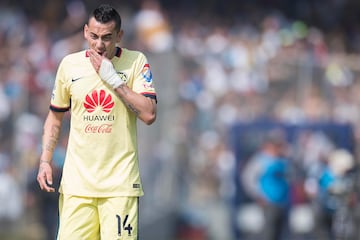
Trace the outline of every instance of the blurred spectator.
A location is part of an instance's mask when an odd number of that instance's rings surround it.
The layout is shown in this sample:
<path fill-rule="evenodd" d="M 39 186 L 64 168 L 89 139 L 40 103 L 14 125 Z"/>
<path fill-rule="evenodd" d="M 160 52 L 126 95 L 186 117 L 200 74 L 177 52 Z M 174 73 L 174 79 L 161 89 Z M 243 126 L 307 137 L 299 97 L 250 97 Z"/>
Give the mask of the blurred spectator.
<path fill-rule="evenodd" d="M 11 227 L 11 224 L 14 224 L 19 218 L 23 212 L 23 202 L 22 198 L 21 185 L 17 180 L 14 175 L 14 167 L 10 164 L 10 160 L 9 155 L 3 152 L 0 152 L 0 203 L 1 201 L 0 208 L 0 227 Z"/>
<path fill-rule="evenodd" d="M 335 213 L 339 207 L 339 204 L 337 196 L 338 194 L 343 195 L 344 191 L 342 183 L 343 178 L 349 171 L 355 167 L 354 157 L 350 152 L 344 149 L 335 149 L 319 160 L 318 164 L 314 164 L 309 173 L 306 183 L 306 188 L 307 192 L 313 201 L 313 205 L 316 218 L 314 236 L 317 239 L 335 239 L 334 230 L 334 219 Z"/>
<path fill-rule="evenodd" d="M 288 239 L 288 235 L 286 233 L 288 229 L 287 224 L 287 215 L 290 205 L 290 182 L 289 177 L 290 165 L 289 160 L 286 155 L 286 140 L 282 132 L 275 131 L 269 133 L 265 138 L 259 149 L 249 161 L 241 173 L 244 187 L 250 198 L 262 208 L 265 220 L 262 231 L 258 237 L 263 240 L 283 240 Z"/>
<path fill-rule="evenodd" d="M 137 39 L 141 45 L 145 47 L 145 49 L 151 52 L 158 53 L 169 51 L 173 48 L 173 36 L 171 32 L 170 25 L 162 10 L 160 3 L 156 0 L 143 0 L 141 8 L 134 16 L 134 22 L 136 31 Z M 139 45 L 140 49 L 143 48 Z"/>
<path fill-rule="evenodd" d="M 0 123 L 1 123 L 7 119 L 10 115 L 10 103 L 8 97 L 6 95 L 3 84 L 0 81 L 0 101 L 2 104 L 0 106 Z"/>

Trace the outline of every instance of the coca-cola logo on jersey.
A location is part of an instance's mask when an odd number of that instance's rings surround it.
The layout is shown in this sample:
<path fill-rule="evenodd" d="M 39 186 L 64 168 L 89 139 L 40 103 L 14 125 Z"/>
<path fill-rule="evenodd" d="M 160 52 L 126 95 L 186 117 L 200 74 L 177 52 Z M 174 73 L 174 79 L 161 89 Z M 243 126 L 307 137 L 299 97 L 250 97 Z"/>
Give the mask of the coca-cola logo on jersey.
<path fill-rule="evenodd" d="M 111 133 L 112 129 L 112 125 L 110 124 L 102 124 L 98 125 L 94 124 L 87 124 L 85 128 L 85 133 Z"/>
<path fill-rule="evenodd" d="M 86 96 L 85 100 L 83 105 L 88 113 L 88 114 L 83 116 L 84 122 L 92 122 L 85 125 L 84 132 L 87 133 L 107 134 L 112 132 L 112 124 L 103 122 L 113 122 L 115 119 L 114 115 L 109 114 L 114 106 L 114 102 L 111 94 L 107 94 L 105 90 L 101 89 L 102 90 L 95 90 L 91 93 Z M 99 115 L 94 113 L 99 113 L 103 113 Z"/>

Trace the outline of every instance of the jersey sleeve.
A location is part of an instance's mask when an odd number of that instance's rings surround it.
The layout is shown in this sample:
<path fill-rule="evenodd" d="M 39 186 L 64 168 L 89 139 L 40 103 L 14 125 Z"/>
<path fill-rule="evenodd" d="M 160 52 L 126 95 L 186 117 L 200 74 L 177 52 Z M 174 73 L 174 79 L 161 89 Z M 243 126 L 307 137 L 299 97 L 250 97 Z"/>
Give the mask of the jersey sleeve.
<path fill-rule="evenodd" d="M 57 72 L 53 89 L 51 99 L 50 109 L 54 111 L 60 112 L 64 112 L 69 110 L 70 108 L 70 95 L 68 89 L 65 72 L 64 70 L 65 66 L 64 59 L 60 64 Z"/>
<path fill-rule="evenodd" d="M 150 68 L 150 64 L 148 63 L 147 59 L 144 54 L 140 54 L 138 60 L 138 61 L 135 78 L 133 86 L 133 91 L 134 91 L 143 95 L 150 98 L 157 100 L 156 93 L 153 81 L 153 76 Z"/>

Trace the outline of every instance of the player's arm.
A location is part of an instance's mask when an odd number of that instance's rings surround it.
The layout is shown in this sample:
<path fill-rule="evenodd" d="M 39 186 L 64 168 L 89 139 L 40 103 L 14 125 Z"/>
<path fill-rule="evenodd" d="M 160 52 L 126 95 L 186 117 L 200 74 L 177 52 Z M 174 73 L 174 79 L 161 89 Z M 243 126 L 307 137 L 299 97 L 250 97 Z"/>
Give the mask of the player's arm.
<path fill-rule="evenodd" d="M 88 52 L 90 57 L 90 60 L 94 68 L 98 73 L 102 79 L 115 89 L 121 99 L 131 111 L 135 113 L 140 120 L 149 125 L 155 121 L 157 109 L 156 108 L 156 100 L 152 99 L 135 92 L 126 85 L 120 78 L 117 74 L 110 60 L 100 55 L 94 50 L 90 49 Z"/>
<path fill-rule="evenodd" d="M 61 127 L 64 114 L 64 112 L 55 112 L 50 110 L 46 119 L 44 126 L 42 140 L 42 152 L 40 158 L 39 169 L 37 177 L 37 180 L 41 189 L 47 192 L 54 192 L 55 190 L 52 186 L 52 168 L 51 163 L 54 151 L 56 147 L 60 134 Z"/>
<path fill-rule="evenodd" d="M 156 117 L 156 103 L 155 99 L 152 99 L 148 97 L 146 97 L 131 90 L 126 84 L 123 84 L 116 88 L 115 89 L 116 93 L 117 92 L 119 96 L 129 109 L 137 115 L 137 117 L 145 123 L 149 125 L 153 123 L 155 121 Z"/>

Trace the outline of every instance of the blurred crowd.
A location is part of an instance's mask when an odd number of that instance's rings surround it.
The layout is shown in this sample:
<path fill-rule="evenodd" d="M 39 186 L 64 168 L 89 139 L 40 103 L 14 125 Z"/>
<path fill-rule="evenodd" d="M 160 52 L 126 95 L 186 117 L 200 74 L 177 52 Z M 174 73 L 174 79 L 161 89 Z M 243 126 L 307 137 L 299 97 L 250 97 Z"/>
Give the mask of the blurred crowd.
<path fill-rule="evenodd" d="M 335 181 L 335 174 L 331 172 L 324 187 L 321 172 L 326 170 L 333 152 L 343 150 L 350 154 L 352 158 L 356 158 L 359 138 L 359 72 L 356 64 L 358 56 L 352 52 L 348 53 L 346 43 L 341 34 L 330 37 L 322 30 L 296 19 L 288 18 L 278 12 L 271 11 L 259 16 L 255 25 L 253 21 L 241 21 L 230 25 L 208 18 L 208 23 L 186 18 L 177 25 L 175 49 L 182 56 L 184 65 L 179 81 L 181 134 L 185 151 L 182 159 L 188 167 L 185 175 L 189 196 L 184 217 L 198 220 L 199 228 L 207 229 L 210 239 L 230 239 L 244 235 L 240 231 L 249 231 L 263 220 L 259 220 L 251 226 L 250 216 L 255 216 L 256 211 L 240 222 L 239 231 L 233 235 L 228 232 L 229 226 L 235 223 L 226 221 L 238 210 L 237 206 L 227 211 L 220 211 L 232 204 L 236 194 L 243 194 L 256 204 L 258 199 L 245 191 L 238 191 L 237 181 L 249 188 L 249 182 L 242 179 L 234 180 L 233 176 L 243 175 L 249 171 L 242 168 L 251 156 L 234 154 L 240 146 L 233 146 L 228 137 L 235 123 L 274 122 L 286 125 L 304 126 L 315 123 L 321 125 L 331 122 L 335 124 L 350 124 L 353 128 L 342 144 L 335 143 L 330 129 L 316 129 L 312 132 L 304 132 L 300 134 L 298 141 L 289 143 L 290 152 L 286 157 L 292 169 L 297 169 L 292 180 L 286 179 L 289 194 L 294 192 L 301 195 L 289 202 L 288 211 L 294 203 L 305 204 L 304 213 L 316 211 L 311 206 L 321 198 L 322 203 L 326 206 L 322 191 L 327 192 Z M 262 144 L 255 133 L 262 127 L 242 137 L 238 142 L 246 142 L 251 147 L 242 151 L 255 153 L 253 145 Z M 325 227 L 307 225 L 308 231 L 325 228 L 324 232 L 311 234 L 312 239 L 330 239 L 331 224 L 324 223 Z M 253 234 L 253 239 L 280 239 L 279 234 L 273 237 L 269 232 L 260 229 L 267 237 Z M 274 231 L 277 220 L 273 219 L 264 224 Z M 302 227 L 301 223 L 294 221 L 293 231 Z M 307 222 L 320 222 L 308 215 Z M 271 180 L 263 180 L 268 184 L 273 184 Z M 283 239 L 292 239 L 289 234 Z M 350 164 L 352 169 L 358 164 Z M 241 201 L 234 204 L 242 205 Z M 260 172 L 256 177 L 261 178 Z"/>
<path fill-rule="evenodd" d="M 267 219 L 261 216 L 250 225 L 241 221 L 240 210 L 244 210 L 243 206 L 252 207 L 266 206 L 265 198 L 259 200 L 260 189 L 256 189 L 255 177 L 250 170 L 246 171 L 249 176 L 243 178 L 245 167 L 250 166 L 252 155 L 261 142 L 262 136 L 248 134 L 243 140 L 252 146 L 241 160 L 230 138 L 233 125 L 261 121 L 300 126 L 315 123 L 349 124 L 352 129 L 346 150 L 340 148 L 332 137 L 321 131 L 304 134 L 297 142 L 288 142 L 288 149 L 284 154 L 292 176 L 301 176 L 295 181 L 289 180 L 287 170 L 276 166 L 289 189 L 299 189 L 301 196 L 297 203 L 313 203 L 322 197 L 321 190 L 328 191 L 339 176 L 357 166 L 357 145 L 360 139 L 360 78 L 359 57 L 355 43 L 359 35 L 357 31 L 339 32 L 329 34 L 325 30 L 277 11 L 253 8 L 245 8 L 243 16 L 234 15 L 220 18 L 205 12 L 197 16 L 191 15 L 201 5 L 184 0 L 182 7 L 165 11 L 166 2 L 146 1 L 131 5 L 122 5 L 115 1 L 124 20 L 125 37 L 122 46 L 143 51 L 150 55 L 171 54 L 180 60 L 179 71 L 173 74 L 179 89 L 174 95 L 177 100 L 177 119 L 167 119 L 175 124 L 174 159 L 179 167 L 174 171 L 180 186 L 178 194 L 178 225 L 174 238 L 179 240 L 224 239 L 257 239 L 260 223 Z M 0 3 L 0 99 L 0 183 L 0 231 L 12 229 L 13 221 L 20 221 L 25 232 L 34 234 L 35 238 L 51 239 L 56 231 L 56 195 L 42 195 L 36 184 L 36 177 L 43 120 L 48 110 L 49 98 L 59 60 L 68 53 L 85 48 L 82 29 L 87 19 L 87 12 L 94 5 L 93 1 L 71 0 L 65 1 L 47 1 L 33 15 L 26 11 L 35 7 Z M 54 161 L 56 178 L 60 179 L 66 144 L 65 133 L 56 151 Z M 349 165 L 331 168 L 331 158 L 335 151 L 345 151 L 350 161 Z M 294 5 L 306 15 L 306 1 Z M 341 1 L 332 1 L 326 6 L 341 9 Z M 299 222 L 293 229 L 310 229 Z M 253 208 L 251 214 L 253 220 L 260 208 Z M 288 199 L 286 209 L 290 210 L 293 202 Z M 244 195 L 245 202 L 237 200 L 240 193 Z M 241 185 L 255 187 L 239 190 Z M 163 62 L 161 68 L 167 68 L 168 63 Z M 333 21 L 324 15 L 323 21 Z M 167 101 L 162 98 L 159 91 L 159 101 Z M 340 174 L 337 170 L 347 168 Z"/>

